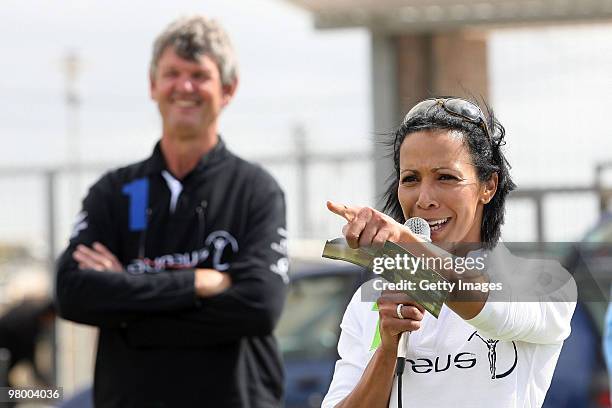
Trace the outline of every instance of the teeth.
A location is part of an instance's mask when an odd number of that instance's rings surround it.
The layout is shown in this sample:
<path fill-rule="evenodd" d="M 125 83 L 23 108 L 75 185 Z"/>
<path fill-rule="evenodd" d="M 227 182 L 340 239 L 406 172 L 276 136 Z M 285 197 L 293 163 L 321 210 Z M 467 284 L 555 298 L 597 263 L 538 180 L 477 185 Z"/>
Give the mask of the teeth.
<path fill-rule="evenodd" d="M 449 219 L 447 218 L 449 217 L 434 221 L 428 221 L 428 222 L 430 226 L 435 226 L 443 223 L 447 221 Z"/>
<path fill-rule="evenodd" d="M 447 220 L 448 222 L 448 218 L 443 218 L 445 219 L 442 219 L 434 221 L 429 221 L 430 228 L 432 232 L 441 229 L 443 225 Z"/>
<path fill-rule="evenodd" d="M 191 107 L 196 106 L 196 102 L 195 101 L 187 100 L 177 100 L 175 103 L 180 107 Z"/>

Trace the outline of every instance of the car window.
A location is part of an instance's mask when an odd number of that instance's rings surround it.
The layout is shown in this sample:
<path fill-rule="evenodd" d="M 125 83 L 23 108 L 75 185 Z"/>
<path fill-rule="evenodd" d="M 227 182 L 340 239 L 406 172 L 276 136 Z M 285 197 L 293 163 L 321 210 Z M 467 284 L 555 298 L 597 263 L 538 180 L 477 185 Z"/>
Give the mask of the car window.
<path fill-rule="evenodd" d="M 290 288 L 284 312 L 277 327 L 276 333 L 284 359 L 314 359 L 336 354 L 336 347 L 340 330 L 339 326 L 346 306 L 355 289 L 354 284 L 354 277 L 349 275 L 329 275 L 321 276 L 305 277 L 293 282 Z"/>
<path fill-rule="evenodd" d="M 574 276 L 577 282 L 579 291 L 579 300 L 582 300 L 600 334 L 603 334 L 603 329 L 609 298 L 608 294 L 612 281 L 612 222 L 609 220 L 602 222 L 584 238 L 584 241 L 574 248 L 570 271 Z"/>

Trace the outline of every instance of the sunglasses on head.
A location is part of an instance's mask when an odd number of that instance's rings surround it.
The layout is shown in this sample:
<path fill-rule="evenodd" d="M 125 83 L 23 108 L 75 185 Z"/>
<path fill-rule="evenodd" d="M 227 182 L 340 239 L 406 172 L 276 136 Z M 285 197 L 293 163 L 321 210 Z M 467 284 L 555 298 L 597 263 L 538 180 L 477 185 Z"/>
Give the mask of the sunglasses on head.
<path fill-rule="evenodd" d="M 483 113 L 477 105 L 469 101 L 459 98 L 431 98 L 422 101 L 415 105 L 408 113 L 404 119 L 404 122 L 415 116 L 426 113 L 430 109 L 436 105 L 441 106 L 447 113 L 461 118 L 471 123 L 481 126 L 490 142 L 491 145 L 500 146 L 501 142 L 494 143 L 492 135 L 490 131 Z"/>

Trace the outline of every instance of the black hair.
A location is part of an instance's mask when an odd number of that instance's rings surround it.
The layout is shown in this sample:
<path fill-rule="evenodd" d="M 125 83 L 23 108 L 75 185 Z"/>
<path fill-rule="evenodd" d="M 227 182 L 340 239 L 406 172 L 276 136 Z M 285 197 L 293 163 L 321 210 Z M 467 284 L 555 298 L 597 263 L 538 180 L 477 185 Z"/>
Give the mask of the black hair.
<path fill-rule="evenodd" d="M 486 110 L 481 110 L 491 135 L 491 140 L 487 135 L 482 125 L 478 123 L 473 123 L 459 116 L 449 113 L 439 104 L 433 104 L 430 109 L 415 114 L 407 115 L 403 122 L 392 136 L 389 144 L 394 165 L 394 171 L 388 180 L 388 184 L 383 197 L 383 211 L 402 224 L 405 220 L 399 201 L 397 193 L 400 173 L 400 148 L 405 138 L 412 133 L 427 130 L 454 130 L 462 133 L 480 182 L 487 182 L 495 172 L 498 176 L 497 191 L 491 200 L 484 206 L 481 230 L 481 240 L 484 247 L 490 249 L 496 245 L 500 237 L 505 214 L 505 204 L 507 196 L 516 186 L 509 173 L 510 166 L 502 151 L 501 147 L 505 144 L 505 129 L 497 119 L 488 105 L 484 104 Z M 469 101 L 477 105 L 475 101 Z M 442 99 L 449 97 L 438 97 Z"/>

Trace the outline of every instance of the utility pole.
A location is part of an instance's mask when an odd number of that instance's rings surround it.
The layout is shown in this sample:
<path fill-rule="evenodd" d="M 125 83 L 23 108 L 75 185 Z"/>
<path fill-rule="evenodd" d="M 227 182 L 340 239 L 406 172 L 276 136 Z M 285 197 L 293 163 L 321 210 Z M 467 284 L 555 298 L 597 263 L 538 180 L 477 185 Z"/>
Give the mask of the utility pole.
<path fill-rule="evenodd" d="M 81 69 L 81 61 L 77 52 L 73 51 L 68 51 L 65 55 L 63 61 L 63 70 L 65 78 L 65 95 L 66 117 L 66 139 L 67 143 L 66 156 L 66 164 L 78 167 L 80 161 L 79 130 L 79 111 L 81 102 L 77 87 L 77 82 Z"/>
<path fill-rule="evenodd" d="M 77 85 L 82 66 L 79 54 L 73 50 L 68 50 L 62 60 L 62 69 L 64 76 L 64 101 L 66 112 L 66 147 L 64 163 L 69 175 L 69 188 L 71 200 L 69 206 L 70 217 L 74 219 L 78 210 L 78 202 L 75 198 L 81 195 L 80 185 L 81 181 L 80 159 L 79 113 L 81 105 L 81 100 Z M 65 388 L 74 389 L 77 379 L 78 368 L 76 358 L 79 348 L 79 337 L 75 328 L 74 324 L 60 326 L 56 324 L 53 335 L 53 369 L 56 383 L 64 384 Z M 55 258 L 57 252 L 55 236 L 57 232 L 56 214 L 54 203 L 49 203 L 50 213 L 49 231 L 50 239 L 50 245 L 49 252 L 51 259 Z M 57 180 L 56 176 L 48 188 L 53 192 L 57 186 L 53 182 Z M 69 378 L 70 385 L 66 387 L 66 382 Z M 61 344 L 57 341 L 61 337 Z"/>
<path fill-rule="evenodd" d="M 309 173 L 308 169 L 309 165 L 310 157 L 307 144 L 307 133 L 302 123 L 294 125 L 293 134 L 294 144 L 297 160 L 296 167 L 297 171 L 298 193 L 297 208 L 298 206 L 298 233 L 301 238 L 310 238 L 312 230 L 310 224 L 309 203 L 311 198 L 309 195 Z"/>

